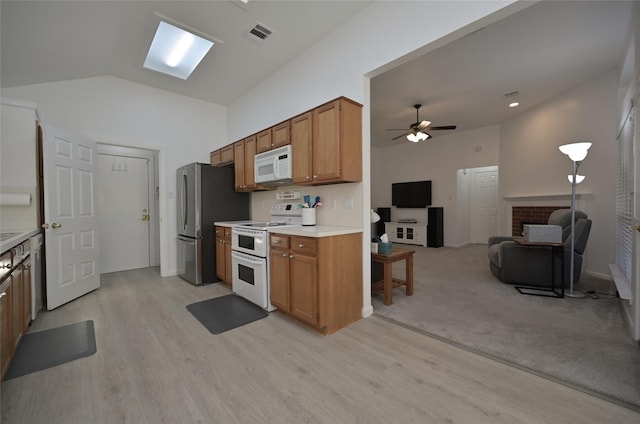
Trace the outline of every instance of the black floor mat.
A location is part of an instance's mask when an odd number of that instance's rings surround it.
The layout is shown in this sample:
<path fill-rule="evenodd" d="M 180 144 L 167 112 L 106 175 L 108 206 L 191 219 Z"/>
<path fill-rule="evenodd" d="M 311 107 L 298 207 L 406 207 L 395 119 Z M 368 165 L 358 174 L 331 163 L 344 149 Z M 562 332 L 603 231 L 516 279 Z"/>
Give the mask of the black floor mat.
<path fill-rule="evenodd" d="M 90 320 L 47 330 L 25 334 L 22 339 L 4 378 L 6 380 L 22 376 L 34 372 L 42 370 L 93 354 L 97 351 L 95 337 L 93 321 Z"/>
<path fill-rule="evenodd" d="M 218 334 L 266 317 L 268 313 L 258 306 L 239 296 L 231 294 L 191 304 L 186 306 L 187 310 L 193 314 L 211 333 Z"/>

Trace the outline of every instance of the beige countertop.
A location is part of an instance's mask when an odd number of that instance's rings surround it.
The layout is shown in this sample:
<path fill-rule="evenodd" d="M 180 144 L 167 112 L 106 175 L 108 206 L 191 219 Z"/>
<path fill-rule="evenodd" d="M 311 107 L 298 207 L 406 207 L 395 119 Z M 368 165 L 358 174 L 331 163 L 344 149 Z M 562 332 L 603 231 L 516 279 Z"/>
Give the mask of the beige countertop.
<path fill-rule="evenodd" d="M 348 234 L 361 233 L 364 229 L 357 227 L 334 226 L 318 225 L 313 226 L 286 226 L 269 228 L 267 232 L 288 235 L 312 237 L 325 237 Z"/>
<path fill-rule="evenodd" d="M 9 250 L 27 240 L 31 237 L 39 233 L 41 230 L 37 228 L 27 229 L 5 229 L 3 228 L 0 232 L 3 233 L 17 233 L 12 237 L 7 239 L 0 242 L 0 252 L 3 253 Z"/>

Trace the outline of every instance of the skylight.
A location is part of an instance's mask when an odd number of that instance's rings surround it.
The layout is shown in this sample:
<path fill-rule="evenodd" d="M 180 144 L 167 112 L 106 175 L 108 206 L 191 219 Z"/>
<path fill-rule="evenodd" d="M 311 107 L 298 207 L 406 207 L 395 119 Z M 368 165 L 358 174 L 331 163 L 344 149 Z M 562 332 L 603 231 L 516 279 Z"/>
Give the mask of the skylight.
<path fill-rule="evenodd" d="M 148 69 L 153 70 L 186 80 L 191 74 L 214 44 L 214 42 L 201 37 L 165 22 L 161 20 L 143 66 Z"/>

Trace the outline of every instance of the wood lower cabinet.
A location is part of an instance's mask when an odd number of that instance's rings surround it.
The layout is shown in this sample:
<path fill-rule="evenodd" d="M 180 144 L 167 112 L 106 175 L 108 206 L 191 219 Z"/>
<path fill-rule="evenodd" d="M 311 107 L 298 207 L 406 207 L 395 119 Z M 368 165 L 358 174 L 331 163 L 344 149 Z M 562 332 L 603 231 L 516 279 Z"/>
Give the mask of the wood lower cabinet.
<path fill-rule="evenodd" d="M 271 234 L 270 268 L 271 302 L 280 311 L 300 321 L 325 334 L 330 334 L 360 319 L 362 315 L 362 241 L 361 233 L 322 237 L 305 237 L 282 234 Z"/>
<path fill-rule="evenodd" d="M 232 286 L 232 275 L 231 252 L 231 227 L 217 226 L 215 227 L 216 243 L 216 273 L 217 277 L 230 286 Z"/>
<path fill-rule="evenodd" d="M 0 286 L 0 352 L 0 363 L 1 377 L 3 377 L 8 368 L 11 359 L 13 354 L 12 326 L 11 313 L 11 300 L 12 296 L 11 277 L 4 281 Z"/>
<path fill-rule="evenodd" d="M 23 260 L 22 252 L 28 252 L 29 246 L 28 242 L 2 254 L 1 262 L 6 272 L 1 276 L 0 285 L 0 369 L 3 377 L 6 372 L 19 344 L 31 321 L 31 260 L 28 256 Z"/>

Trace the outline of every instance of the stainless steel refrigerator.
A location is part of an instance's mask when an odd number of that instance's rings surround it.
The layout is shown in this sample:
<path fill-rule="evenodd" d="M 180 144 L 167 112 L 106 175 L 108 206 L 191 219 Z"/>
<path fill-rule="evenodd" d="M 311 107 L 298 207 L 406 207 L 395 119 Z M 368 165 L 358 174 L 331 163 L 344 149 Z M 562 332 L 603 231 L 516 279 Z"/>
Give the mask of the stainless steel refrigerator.
<path fill-rule="evenodd" d="M 229 167 L 213 167 L 208 164 L 192 163 L 177 169 L 176 195 L 177 213 L 177 260 L 178 276 L 196 285 L 218 282 L 215 270 L 216 254 L 214 221 L 222 221 L 248 220 L 250 216 L 250 193 L 236 193 L 234 189 L 234 169 Z"/>

